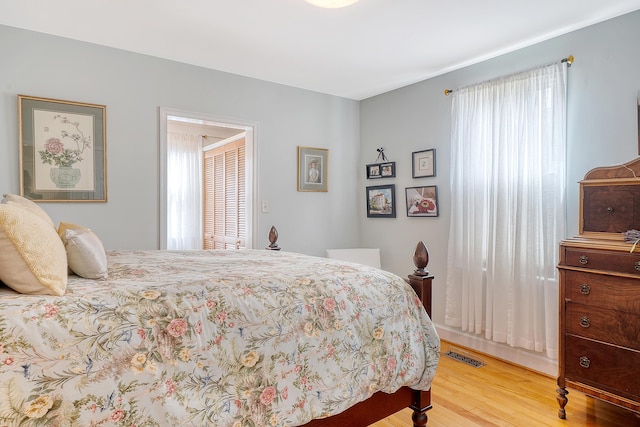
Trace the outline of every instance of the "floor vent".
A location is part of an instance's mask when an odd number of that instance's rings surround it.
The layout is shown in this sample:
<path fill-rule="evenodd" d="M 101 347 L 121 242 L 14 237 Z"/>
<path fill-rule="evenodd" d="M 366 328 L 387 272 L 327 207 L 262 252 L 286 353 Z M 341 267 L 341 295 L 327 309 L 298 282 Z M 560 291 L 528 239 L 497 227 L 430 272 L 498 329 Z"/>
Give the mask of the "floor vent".
<path fill-rule="evenodd" d="M 478 359 L 473 357 L 469 354 L 464 354 L 464 352 L 459 350 L 454 350 L 450 350 L 443 354 L 451 358 L 476 368 L 481 367 L 485 365 L 485 363 Z"/>

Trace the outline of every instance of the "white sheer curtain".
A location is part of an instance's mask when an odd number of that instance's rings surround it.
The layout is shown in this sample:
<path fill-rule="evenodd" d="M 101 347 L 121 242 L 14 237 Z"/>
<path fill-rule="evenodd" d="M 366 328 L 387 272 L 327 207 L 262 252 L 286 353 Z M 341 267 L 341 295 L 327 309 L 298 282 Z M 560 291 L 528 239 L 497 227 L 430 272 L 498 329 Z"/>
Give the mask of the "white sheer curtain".
<path fill-rule="evenodd" d="M 167 136 L 167 249 L 202 249 L 202 198 L 201 194 L 202 180 L 202 140 L 200 135 L 168 131 Z"/>
<path fill-rule="evenodd" d="M 558 323 L 558 287 L 556 267 L 559 241 L 565 237 L 566 103 L 566 63 L 559 63 L 454 91 L 452 102 L 451 219 L 448 255 L 448 269 L 445 323 L 508 345 L 546 353 L 547 357 L 557 359 Z"/>

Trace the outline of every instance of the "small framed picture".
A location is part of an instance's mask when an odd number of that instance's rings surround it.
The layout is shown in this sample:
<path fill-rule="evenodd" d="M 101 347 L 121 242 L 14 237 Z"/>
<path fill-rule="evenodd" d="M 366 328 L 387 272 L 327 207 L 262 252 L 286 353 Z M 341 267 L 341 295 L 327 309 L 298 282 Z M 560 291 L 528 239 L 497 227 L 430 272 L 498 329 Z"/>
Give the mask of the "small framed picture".
<path fill-rule="evenodd" d="M 367 175 L 367 179 L 369 179 L 380 178 L 381 176 L 380 164 L 368 164 L 370 165 L 366 165 Z"/>
<path fill-rule="evenodd" d="M 437 193 L 437 186 L 423 186 L 421 187 L 410 187 L 405 189 L 406 193 L 406 199 L 407 217 L 437 217 L 439 213 Z"/>
<path fill-rule="evenodd" d="M 395 162 L 388 162 L 382 163 L 370 164 L 366 166 L 367 172 L 367 179 L 384 178 L 388 178 L 396 176 Z"/>
<path fill-rule="evenodd" d="M 372 218 L 380 217 L 381 218 L 396 218 L 395 197 L 395 184 L 390 185 L 372 186 L 366 187 L 367 205 L 367 217 Z"/>
<path fill-rule="evenodd" d="M 298 146 L 298 191 L 307 192 L 328 192 L 328 149 L 305 147 Z"/>
<path fill-rule="evenodd" d="M 413 178 L 432 177 L 436 176 L 436 168 L 435 149 L 430 149 L 428 150 L 418 151 L 412 153 L 412 166 Z"/>

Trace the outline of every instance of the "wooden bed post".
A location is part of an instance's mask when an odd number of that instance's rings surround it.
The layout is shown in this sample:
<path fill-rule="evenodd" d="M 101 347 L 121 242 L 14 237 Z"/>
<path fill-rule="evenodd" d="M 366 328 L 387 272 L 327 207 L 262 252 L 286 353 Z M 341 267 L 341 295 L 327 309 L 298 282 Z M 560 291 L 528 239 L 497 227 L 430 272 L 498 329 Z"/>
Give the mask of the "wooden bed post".
<path fill-rule="evenodd" d="M 428 271 L 425 270 L 429 260 L 429 255 L 427 249 L 421 240 L 417 245 L 413 256 L 413 260 L 416 270 L 408 276 L 410 284 L 421 300 L 428 314 L 431 317 L 432 280 L 434 276 L 430 275 Z"/>
<path fill-rule="evenodd" d="M 432 298 L 432 281 L 433 277 L 426 269 L 429 259 L 429 255 L 426 247 L 421 240 L 417 245 L 413 256 L 413 260 L 416 270 L 408 276 L 409 283 L 421 300 L 425 309 L 431 318 L 432 312 L 431 300 Z M 414 427 L 423 427 L 427 425 L 428 418 L 426 412 L 432 408 L 431 401 L 431 390 L 427 391 L 421 391 L 413 390 L 412 401 L 410 407 L 413 411 L 412 418 Z"/>

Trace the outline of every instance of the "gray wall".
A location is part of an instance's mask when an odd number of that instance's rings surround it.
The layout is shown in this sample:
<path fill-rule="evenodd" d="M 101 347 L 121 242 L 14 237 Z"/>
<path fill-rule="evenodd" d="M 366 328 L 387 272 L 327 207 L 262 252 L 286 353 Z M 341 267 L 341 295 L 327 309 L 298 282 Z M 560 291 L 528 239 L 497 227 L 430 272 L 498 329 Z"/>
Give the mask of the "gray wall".
<path fill-rule="evenodd" d="M 280 246 L 288 250 L 320 255 L 330 246 L 355 246 L 358 241 L 358 225 L 357 198 L 362 197 L 356 187 L 357 173 L 354 167 L 359 158 L 359 105 L 356 101 L 298 89 L 124 51 L 8 27 L 0 27 L 0 192 L 19 192 L 19 170 L 17 94 L 107 105 L 107 159 L 108 203 L 41 203 L 56 223 L 63 220 L 91 227 L 103 240 L 107 249 L 126 248 L 159 248 L 159 108 L 163 107 L 257 123 L 258 152 L 257 201 L 269 200 L 270 213 L 258 213 L 258 227 L 255 231 L 257 247 L 266 247 L 268 231 L 272 224 L 279 228 Z M 329 148 L 329 193 L 297 193 L 297 149 L 298 145 Z"/>
<path fill-rule="evenodd" d="M 159 185 L 158 152 L 158 107 L 165 107 L 258 122 L 258 200 L 269 200 L 271 213 L 258 213 L 258 248 L 272 223 L 280 230 L 280 245 L 289 250 L 319 255 L 328 247 L 368 246 L 381 248 L 383 268 L 404 276 L 413 269 L 411 258 L 416 243 L 423 239 L 431 253 L 429 269 L 435 276 L 434 320 L 443 321 L 444 294 L 449 217 L 449 174 L 450 98 L 443 95 L 444 88 L 456 88 L 556 61 L 573 53 L 576 61 L 569 71 L 568 136 L 568 214 L 569 236 L 578 233 L 578 181 L 593 167 L 627 162 L 638 155 L 636 98 L 640 83 L 640 12 L 636 12 L 465 68 L 359 102 L 79 42 L 0 26 L 0 96 L 0 191 L 18 192 L 18 164 L 17 93 L 107 105 L 108 183 L 109 203 L 42 204 L 55 221 L 65 220 L 91 226 L 104 240 L 108 248 L 158 248 Z M 329 193 L 300 193 L 296 191 L 296 149 L 298 145 L 330 148 Z M 440 218 L 407 218 L 404 209 L 404 188 L 419 185 L 438 185 Z M 396 185 L 397 219 L 367 219 L 365 213 L 365 186 L 392 183 Z M 435 147 L 437 176 L 432 178 L 411 179 L 411 152 Z M 396 179 L 365 180 L 365 164 L 374 162 L 380 146 L 397 166 Z"/>
<path fill-rule="evenodd" d="M 453 89 L 557 61 L 572 54 L 576 59 L 568 74 L 568 144 L 567 213 L 568 237 L 578 234 L 579 201 L 577 184 L 589 170 L 595 167 L 623 163 L 638 157 L 638 132 L 636 100 L 640 84 L 640 51 L 637 47 L 640 36 L 640 12 L 634 12 L 500 57 L 365 100 L 361 102 L 361 167 L 375 159 L 375 149 L 383 145 L 390 159 L 397 162 L 397 178 L 383 181 L 396 184 L 398 219 L 363 219 L 360 224 L 361 245 L 384 245 L 383 254 L 388 269 L 400 274 L 409 270 L 411 249 L 422 239 L 430 251 L 429 271 L 434 274 L 434 321 L 442 323 L 444 318 L 447 249 L 449 226 L 450 98 L 443 94 L 445 88 Z M 440 218 L 406 218 L 404 188 L 419 185 L 437 185 L 439 190 Z M 437 176 L 432 178 L 412 179 L 411 152 L 435 147 L 437 158 Z M 361 191 L 373 182 L 360 178 Z"/>

